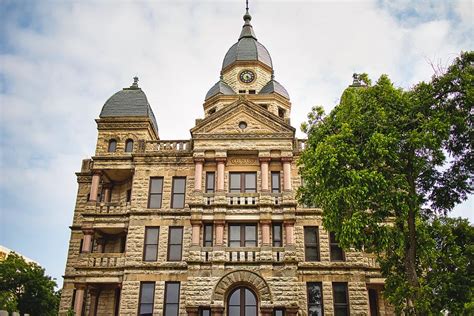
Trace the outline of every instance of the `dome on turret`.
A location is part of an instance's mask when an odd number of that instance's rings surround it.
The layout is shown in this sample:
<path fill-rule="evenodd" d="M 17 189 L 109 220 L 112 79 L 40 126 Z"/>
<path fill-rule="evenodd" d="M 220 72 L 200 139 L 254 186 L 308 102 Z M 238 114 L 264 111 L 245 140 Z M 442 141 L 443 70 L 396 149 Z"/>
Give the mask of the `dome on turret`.
<path fill-rule="evenodd" d="M 260 91 L 259 94 L 264 94 L 277 93 L 284 97 L 288 99 L 290 99 L 289 95 L 287 91 L 280 83 L 273 79 L 273 77 L 272 76 L 272 80 L 267 83 Z"/>
<path fill-rule="evenodd" d="M 123 117 L 148 117 L 151 121 L 157 135 L 158 135 L 158 126 L 154 114 L 145 94 L 138 86 L 138 78 L 134 77 L 134 83 L 129 88 L 125 88 L 111 96 L 105 103 L 99 116 L 100 118 Z"/>
<path fill-rule="evenodd" d="M 262 44 L 258 42 L 252 26 L 250 23 L 251 17 L 247 9 L 244 19 L 245 23 L 243 27 L 237 43 L 236 43 L 230 48 L 226 54 L 223 62 L 222 69 L 226 68 L 230 65 L 237 61 L 259 61 L 271 68 L 272 68 L 272 61 L 270 55 L 268 51 Z"/>
<path fill-rule="evenodd" d="M 208 91 L 205 97 L 205 101 L 206 100 L 218 94 L 231 95 L 236 94 L 232 88 L 228 85 L 221 79 Z"/>

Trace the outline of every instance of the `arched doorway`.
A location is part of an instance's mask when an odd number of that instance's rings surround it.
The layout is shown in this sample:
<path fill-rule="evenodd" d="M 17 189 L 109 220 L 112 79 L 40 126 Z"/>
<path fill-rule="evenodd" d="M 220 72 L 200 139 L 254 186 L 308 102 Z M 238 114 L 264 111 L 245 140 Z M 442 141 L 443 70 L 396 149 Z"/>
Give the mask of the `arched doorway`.
<path fill-rule="evenodd" d="M 246 287 L 238 287 L 231 291 L 228 297 L 227 304 L 227 316 L 257 316 L 257 298 L 253 291 Z"/>

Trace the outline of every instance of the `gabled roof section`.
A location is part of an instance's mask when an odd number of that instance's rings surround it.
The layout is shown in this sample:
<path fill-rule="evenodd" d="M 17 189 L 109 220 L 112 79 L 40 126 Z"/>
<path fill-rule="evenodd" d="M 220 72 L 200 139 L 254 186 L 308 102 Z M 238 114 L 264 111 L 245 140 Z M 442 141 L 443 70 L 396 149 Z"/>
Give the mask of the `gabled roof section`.
<path fill-rule="evenodd" d="M 208 136 L 214 138 L 219 135 L 223 138 L 230 137 L 228 138 L 242 137 L 246 138 L 253 137 L 257 137 L 265 135 L 286 138 L 294 137 L 295 129 L 284 120 L 262 108 L 262 107 L 250 101 L 242 95 L 238 100 L 204 119 L 197 124 L 191 131 L 193 138 L 205 138 Z M 241 128 L 241 122 L 245 122 L 246 128 Z"/>

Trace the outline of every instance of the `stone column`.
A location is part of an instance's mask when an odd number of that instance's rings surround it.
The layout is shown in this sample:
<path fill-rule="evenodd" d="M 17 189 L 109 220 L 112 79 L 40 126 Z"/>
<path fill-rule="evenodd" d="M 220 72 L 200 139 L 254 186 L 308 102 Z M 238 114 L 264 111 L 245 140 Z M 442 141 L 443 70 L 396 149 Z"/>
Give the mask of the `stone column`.
<path fill-rule="evenodd" d="M 101 172 L 95 172 L 92 177 L 92 181 L 90 191 L 90 195 L 89 200 L 93 202 L 97 202 L 98 193 L 101 175 Z"/>
<path fill-rule="evenodd" d="M 283 190 L 286 191 L 291 191 L 292 187 L 291 182 L 291 166 L 292 158 L 290 157 L 283 157 L 281 158 L 283 165 L 283 179 L 284 177 Z"/>
<path fill-rule="evenodd" d="M 261 190 L 262 192 L 266 192 L 270 191 L 269 184 L 269 163 L 271 159 L 269 158 L 260 158 L 261 170 L 261 186 L 262 186 Z"/>
<path fill-rule="evenodd" d="M 293 245 L 294 243 L 294 221 L 286 221 L 284 222 L 285 230 L 286 240 L 286 245 Z"/>
<path fill-rule="evenodd" d="M 222 220 L 218 220 L 220 221 L 214 221 L 215 227 L 215 245 L 218 246 L 223 246 L 224 242 L 224 226 L 225 222 Z"/>
<path fill-rule="evenodd" d="M 224 192 L 225 190 L 224 186 L 225 174 L 225 166 L 226 158 L 216 158 L 217 164 L 217 189 L 216 191 L 220 192 Z"/>
<path fill-rule="evenodd" d="M 199 308 L 194 306 L 187 306 L 186 309 L 187 315 L 192 316 L 198 316 Z"/>
<path fill-rule="evenodd" d="M 99 299 L 100 294 L 100 290 L 96 288 L 90 288 L 89 291 L 91 298 L 91 300 L 89 310 L 89 316 L 96 316 L 97 312 L 98 301 Z"/>
<path fill-rule="evenodd" d="M 211 306 L 211 311 L 213 316 L 223 316 L 224 314 L 224 307 L 220 306 Z"/>
<path fill-rule="evenodd" d="M 104 189 L 104 197 L 103 202 L 110 202 L 111 200 L 111 189 L 110 185 L 107 185 Z"/>
<path fill-rule="evenodd" d="M 260 308 L 260 312 L 261 316 L 272 316 L 273 312 L 273 308 L 269 306 L 261 306 Z"/>
<path fill-rule="evenodd" d="M 82 252 L 85 253 L 90 253 L 92 250 L 92 238 L 94 234 L 94 230 L 91 228 L 85 228 L 87 229 L 83 229 L 84 239 L 83 237 Z"/>
<path fill-rule="evenodd" d="M 203 167 L 204 159 L 202 158 L 196 158 L 194 159 L 195 163 L 195 186 L 194 190 L 197 191 L 201 192 L 202 190 L 202 179 Z"/>
<path fill-rule="evenodd" d="M 75 296 L 74 311 L 76 316 L 82 316 L 83 307 L 85 290 L 86 289 L 86 285 L 81 283 L 76 283 L 75 286 L 76 289 Z"/>
<path fill-rule="evenodd" d="M 97 252 L 100 253 L 104 253 L 105 249 L 105 244 L 106 242 L 104 238 L 99 238 L 101 239 L 97 239 Z"/>
<path fill-rule="evenodd" d="M 291 316 L 297 316 L 298 314 L 298 310 L 300 309 L 296 306 L 289 306 L 291 307 L 286 307 L 285 312 L 286 310 L 286 315 Z"/>
<path fill-rule="evenodd" d="M 199 221 L 193 220 L 191 221 L 192 229 L 192 240 L 191 242 L 192 246 L 199 246 L 200 242 L 200 232 L 201 224 L 203 224 Z"/>
<path fill-rule="evenodd" d="M 260 222 L 262 231 L 262 245 L 265 246 L 271 246 L 270 237 L 270 227 L 271 221 L 266 220 Z"/>

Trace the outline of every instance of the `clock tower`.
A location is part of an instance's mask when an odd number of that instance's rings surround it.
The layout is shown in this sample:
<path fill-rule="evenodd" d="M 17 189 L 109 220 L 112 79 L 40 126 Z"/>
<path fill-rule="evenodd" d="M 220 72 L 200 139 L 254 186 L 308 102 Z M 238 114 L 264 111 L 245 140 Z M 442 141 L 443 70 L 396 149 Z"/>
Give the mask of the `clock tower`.
<path fill-rule="evenodd" d="M 246 95 L 249 100 L 261 106 L 271 113 L 280 117 L 288 121 L 290 116 L 291 105 L 288 92 L 280 83 L 275 80 L 272 59 L 267 49 L 257 39 L 251 23 L 251 16 L 247 8 L 246 12 L 243 18 L 245 22 L 237 42 L 229 48 L 225 56 L 222 66 L 220 79 L 208 92 L 205 97 L 204 108 L 206 117 L 224 108 L 238 99 L 239 95 Z"/>

